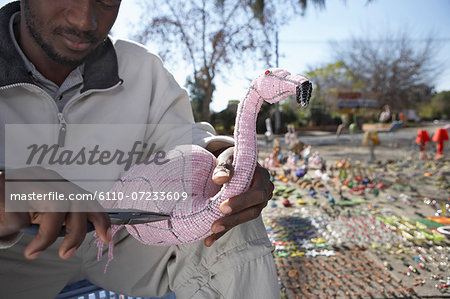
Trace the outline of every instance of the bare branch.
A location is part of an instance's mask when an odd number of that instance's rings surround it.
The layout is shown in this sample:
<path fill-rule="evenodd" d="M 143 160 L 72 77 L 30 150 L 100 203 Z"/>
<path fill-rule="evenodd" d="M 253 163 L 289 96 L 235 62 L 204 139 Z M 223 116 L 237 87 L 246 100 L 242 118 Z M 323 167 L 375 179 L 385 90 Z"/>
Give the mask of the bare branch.
<path fill-rule="evenodd" d="M 299 15 L 305 11 L 307 3 L 322 8 L 327 0 L 284 0 L 280 2 L 257 0 L 217 0 L 213 1 L 203 0 L 168 0 L 164 1 L 148 0 L 140 0 L 144 13 L 136 35 L 143 44 L 151 39 L 160 47 L 160 55 L 173 61 L 181 56 L 192 65 L 193 75 L 192 80 L 201 91 L 197 93 L 205 97 L 202 101 L 203 120 L 209 120 L 209 106 L 214 89 L 213 81 L 217 74 L 227 74 L 221 71 L 230 67 L 234 63 L 244 61 L 251 52 L 252 62 L 264 58 L 264 63 L 268 64 L 272 52 L 271 43 L 275 32 L 279 26 L 291 18 Z"/>
<path fill-rule="evenodd" d="M 336 52 L 335 59 L 343 61 L 345 65 L 354 75 L 356 80 L 364 81 L 364 87 L 362 91 L 375 94 L 381 105 L 388 104 L 395 108 L 400 109 L 413 106 L 417 98 L 416 94 L 419 89 L 424 90 L 431 88 L 436 77 L 442 70 L 435 59 L 437 52 L 439 48 L 431 34 L 419 42 L 413 39 L 404 31 L 397 34 L 388 33 L 378 38 L 371 38 L 369 33 L 361 37 L 354 37 L 349 43 L 341 44 L 333 43 L 332 48 Z"/>

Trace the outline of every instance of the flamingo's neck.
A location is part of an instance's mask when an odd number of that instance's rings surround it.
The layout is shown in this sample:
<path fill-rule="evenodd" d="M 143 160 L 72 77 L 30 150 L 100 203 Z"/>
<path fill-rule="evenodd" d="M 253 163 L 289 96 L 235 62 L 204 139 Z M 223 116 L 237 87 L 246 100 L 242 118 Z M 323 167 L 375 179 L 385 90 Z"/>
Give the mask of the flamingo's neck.
<path fill-rule="evenodd" d="M 235 122 L 234 137 L 236 146 L 234 147 L 239 148 L 241 144 L 246 144 L 250 145 L 248 141 L 253 140 L 254 142 L 253 147 L 255 150 L 255 155 L 257 150 L 256 133 L 256 122 L 257 116 L 263 102 L 263 100 L 258 93 L 254 88 L 250 87 L 247 92 L 244 98 L 240 101 L 237 109 L 237 113 Z M 240 152 L 235 154 L 240 154 Z"/>
<path fill-rule="evenodd" d="M 251 182 L 257 162 L 257 149 L 256 126 L 256 118 L 262 104 L 263 100 L 254 88 L 250 87 L 247 92 L 245 97 L 241 101 L 238 106 L 234 132 L 235 146 L 233 163 L 234 173 L 229 185 L 234 187 L 225 189 L 223 194 L 224 198 L 229 198 L 242 193 L 247 190 Z"/>

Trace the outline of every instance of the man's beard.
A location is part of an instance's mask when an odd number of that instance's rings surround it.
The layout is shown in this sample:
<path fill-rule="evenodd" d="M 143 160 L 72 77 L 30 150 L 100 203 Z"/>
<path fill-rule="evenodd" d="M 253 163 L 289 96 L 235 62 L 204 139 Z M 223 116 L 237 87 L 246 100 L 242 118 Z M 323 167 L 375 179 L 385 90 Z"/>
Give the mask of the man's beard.
<path fill-rule="evenodd" d="M 42 49 L 49 58 L 55 62 L 61 65 L 71 67 L 76 67 L 82 64 L 86 60 L 88 55 L 80 59 L 75 59 L 63 56 L 59 53 L 56 50 L 51 44 L 45 41 L 43 37 L 36 28 L 42 27 L 42 21 L 38 19 L 32 11 L 29 6 L 29 0 L 24 0 L 23 3 L 24 3 L 23 7 L 25 15 L 25 21 L 29 32 L 35 41 Z M 60 33 L 69 33 L 76 36 L 85 38 L 83 40 L 89 40 L 95 44 L 99 44 L 99 39 L 91 34 L 85 33 L 81 33 L 75 30 L 69 28 L 55 27 L 52 33 L 56 35 Z"/>

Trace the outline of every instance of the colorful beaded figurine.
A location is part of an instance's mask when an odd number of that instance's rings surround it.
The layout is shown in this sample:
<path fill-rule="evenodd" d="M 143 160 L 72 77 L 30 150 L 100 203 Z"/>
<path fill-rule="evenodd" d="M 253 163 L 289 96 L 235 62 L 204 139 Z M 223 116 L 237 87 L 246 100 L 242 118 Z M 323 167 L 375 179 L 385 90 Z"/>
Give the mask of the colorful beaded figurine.
<path fill-rule="evenodd" d="M 296 96 L 296 100 L 302 107 L 306 107 L 311 96 L 312 84 L 304 77 L 293 75 L 282 69 L 270 69 L 253 81 L 245 96 L 238 106 L 234 136 L 235 142 L 233 168 L 234 174 L 230 182 L 220 187 L 212 182 L 212 174 L 216 164 L 216 157 L 203 148 L 193 145 L 185 145 L 176 147 L 167 153 L 167 158 L 169 162 L 159 166 L 154 164 L 147 165 L 141 164 L 133 166 L 110 191 L 123 193 L 125 198 L 131 198 L 137 192 L 164 192 L 168 195 L 171 191 L 174 197 L 163 200 L 124 200 L 118 202 L 115 208 L 126 209 L 137 209 L 161 213 L 170 214 L 170 219 L 152 223 L 132 225 L 124 225 L 131 235 L 144 244 L 164 246 L 183 243 L 190 243 L 203 239 L 212 234 L 211 227 L 213 222 L 224 216 L 219 209 L 220 204 L 227 199 L 242 193 L 248 189 L 253 176 L 257 161 L 256 116 L 264 100 L 270 103 L 278 102 L 291 95 Z M 182 199 L 179 194 L 186 194 Z"/>

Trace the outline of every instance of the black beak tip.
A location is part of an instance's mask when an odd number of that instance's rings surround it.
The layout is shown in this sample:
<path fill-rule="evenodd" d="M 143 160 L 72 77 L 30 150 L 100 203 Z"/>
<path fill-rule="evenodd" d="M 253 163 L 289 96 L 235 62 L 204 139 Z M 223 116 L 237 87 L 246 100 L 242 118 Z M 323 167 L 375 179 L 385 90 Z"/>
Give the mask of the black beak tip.
<path fill-rule="evenodd" d="M 306 81 L 297 86 L 296 91 L 296 101 L 304 108 L 308 106 L 312 91 L 312 84 L 310 81 Z"/>

